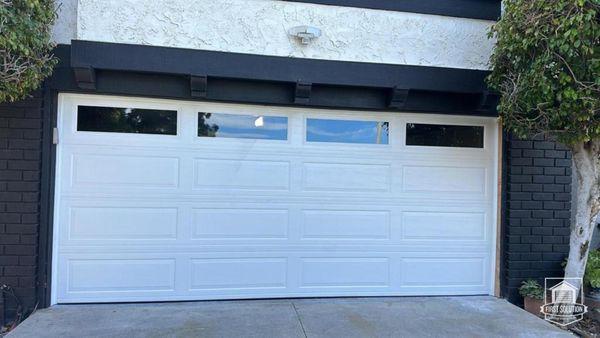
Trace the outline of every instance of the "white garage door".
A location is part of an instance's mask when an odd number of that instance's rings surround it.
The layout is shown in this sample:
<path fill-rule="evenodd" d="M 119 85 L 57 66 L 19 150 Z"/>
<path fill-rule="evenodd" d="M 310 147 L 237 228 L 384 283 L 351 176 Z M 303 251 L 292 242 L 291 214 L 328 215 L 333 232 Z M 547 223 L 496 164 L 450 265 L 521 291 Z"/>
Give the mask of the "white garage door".
<path fill-rule="evenodd" d="M 53 264 L 53 303 L 219 299 L 319 296 L 420 295 L 492 294 L 494 264 L 497 127 L 495 119 L 413 114 L 332 111 L 61 94 L 59 108 L 59 138 L 57 159 Z"/>

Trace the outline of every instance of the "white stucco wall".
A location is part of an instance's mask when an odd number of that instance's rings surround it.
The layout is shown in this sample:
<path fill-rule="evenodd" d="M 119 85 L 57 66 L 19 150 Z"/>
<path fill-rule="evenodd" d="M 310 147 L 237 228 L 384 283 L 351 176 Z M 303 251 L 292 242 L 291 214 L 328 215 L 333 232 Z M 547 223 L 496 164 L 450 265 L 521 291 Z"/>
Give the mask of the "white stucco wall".
<path fill-rule="evenodd" d="M 69 44 L 72 39 L 76 39 L 77 17 L 77 0 L 55 0 L 58 16 L 52 31 L 53 40 L 59 44 Z"/>
<path fill-rule="evenodd" d="M 75 38 L 85 40 L 163 46 L 294 57 L 380 63 L 417 65 L 475 69 L 486 69 L 493 42 L 487 39 L 487 32 L 493 22 L 489 21 L 399 12 L 298 3 L 274 0 L 62 0 L 71 4 L 78 3 Z M 298 25 L 312 25 L 321 29 L 324 35 L 307 46 L 303 46 L 287 34 L 288 29 Z M 71 30 L 72 21 L 66 20 Z"/>

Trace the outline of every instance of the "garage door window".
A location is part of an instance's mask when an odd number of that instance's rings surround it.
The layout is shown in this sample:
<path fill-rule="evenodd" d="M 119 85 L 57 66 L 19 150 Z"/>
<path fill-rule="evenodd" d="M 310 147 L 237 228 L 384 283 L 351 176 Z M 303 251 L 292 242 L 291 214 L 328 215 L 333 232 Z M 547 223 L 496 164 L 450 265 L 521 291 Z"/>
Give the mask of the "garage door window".
<path fill-rule="evenodd" d="M 150 134 L 177 135 L 177 111 L 167 110 L 144 109 L 112 107 L 84 106 L 78 106 L 77 119 L 77 131 L 127 133 Z"/>
<path fill-rule="evenodd" d="M 348 120 L 324 119 L 314 119 L 308 118 L 307 123 L 306 140 L 309 142 L 327 142 L 344 143 L 367 144 L 389 144 L 389 123 L 384 121 L 370 121 Z"/>
<path fill-rule="evenodd" d="M 200 112 L 198 115 L 198 137 L 238 138 L 251 139 L 276 140 L 287 140 L 288 128 L 288 121 L 287 117 L 273 116 L 250 115 L 215 113 L 208 113 Z"/>
<path fill-rule="evenodd" d="M 433 124 L 426 124 L 408 123 L 406 126 L 406 145 L 413 146 L 426 146 L 449 147 L 483 148 L 484 144 L 484 127 L 480 126 L 441 125 Z"/>

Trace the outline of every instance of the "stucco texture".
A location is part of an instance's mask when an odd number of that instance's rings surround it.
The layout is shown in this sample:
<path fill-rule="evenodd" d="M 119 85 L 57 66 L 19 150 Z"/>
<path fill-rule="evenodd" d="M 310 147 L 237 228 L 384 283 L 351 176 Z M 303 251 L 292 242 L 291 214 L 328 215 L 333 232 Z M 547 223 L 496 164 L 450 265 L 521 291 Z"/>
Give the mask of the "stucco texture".
<path fill-rule="evenodd" d="M 294 57 L 364 62 L 432 66 L 473 69 L 487 69 L 489 56 L 494 43 L 486 37 L 492 22 L 488 21 L 409 13 L 299 3 L 273 0 L 79 0 L 77 11 L 77 38 L 83 40 L 150 45 Z M 305 47 L 287 34 L 288 29 L 298 25 L 312 25 L 321 29 L 323 35 Z"/>
<path fill-rule="evenodd" d="M 71 40 L 76 38 L 77 18 L 77 0 L 55 0 L 55 4 L 57 13 L 57 18 L 52 30 L 52 37 L 54 41 L 59 44 L 70 44 Z"/>

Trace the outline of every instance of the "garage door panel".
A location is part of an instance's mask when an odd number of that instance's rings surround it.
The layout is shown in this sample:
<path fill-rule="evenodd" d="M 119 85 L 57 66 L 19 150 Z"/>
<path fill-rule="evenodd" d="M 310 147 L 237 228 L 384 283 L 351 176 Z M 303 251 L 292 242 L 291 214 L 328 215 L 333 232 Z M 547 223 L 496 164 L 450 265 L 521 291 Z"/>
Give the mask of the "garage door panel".
<path fill-rule="evenodd" d="M 308 191 L 349 191 L 353 192 L 372 191 L 378 191 L 385 192 L 390 191 L 391 175 L 391 165 L 381 164 L 357 164 L 335 163 L 303 163 L 303 170 L 302 189 Z"/>
<path fill-rule="evenodd" d="M 405 166 L 403 169 L 403 184 L 405 192 L 439 192 L 462 193 L 468 193 L 484 195 L 486 191 L 486 168 L 450 167 L 416 166 Z"/>
<path fill-rule="evenodd" d="M 190 290 L 208 290 L 231 289 L 245 290 L 252 289 L 279 289 L 287 287 L 287 277 L 288 263 L 286 257 L 264 257 L 250 258 L 239 257 L 235 258 L 198 258 L 190 260 L 191 283 Z"/>
<path fill-rule="evenodd" d="M 487 218 L 485 212 L 449 212 L 427 211 L 402 211 L 401 230 L 403 240 L 429 240 L 433 241 L 448 240 L 453 240 L 482 241 L 486 240 Z"/>
<path fill-rule="evenodd" d="M 386 210 L 302 210 L 301 235 L 301 240 L 359 240 L 363 241 L 368 240 L 391 240 L 391 211 Z"/>
<path fill-rule="evenodd" d="M 486 275 L 487 259 L 483 257 L 407 257 L 401 259 L 400 265 L 401 275 L 401 286 L 410 287 L 450 287 L 454 286 L 475 287 L 483 288 L 487 281 Z"/>
<path fill-rule="evenodd" d="M 177 237 L 178 220 L 178 209 L 156 207 L 152 208 L 136 207 L 96 207 L 92 206 L 84 207 L 71 207 L 68 222 L 68 240 L 171 240 Z"/>
<path fill-rule="evenodd" d="M 301 262 L 300 273 L 300 288 L 374 288 L 389 287 L 390 283 L 390 261 L 388 257 L 304 257 L 300 258 Z"/>
<path fill-rule="evenodd" d="M 286 161 L 260 160 L 253 160 L 197 159 L 194 159 L 194 188 L 231 189 L 249 189 L 272 190 L 289 190 L 290 182 L 290 163 Z"/>
<path fill-rule="evenodd" d="M 217 239 L 234 240 L 246 239 L 250 240 L 265 239 L 288 239 L 289 215 L 289 209 L 274 209 L 230 208 L 221 209 L 215 208 L 195 208 L 192 210 L 193 216 L 193 222 L 191 238 L 197 240 L 213 240 Z"/>
<path fill-rule="evenodd" d="M 94 258 L 96 259 L 71 259 L 67 261 L 68 267 L 67 277 L 68 281 L 66 292 L 92 292 L 156 291 L 175 290 L 175 259 L 110 259 L 106 258 L 102 259 Z"/>
<path fill-rule="evenodd" d="M 82 186 L 90 186 L 118 188 L 133 188 L 137 187 L 146 188 L 177 188 L 179 179 L 179 159 L 172 157 L 144 156 L 102 155 L 80 154 L 76 153 L 72 155 L 72 186 L 75 188 Z"/>
<path fill-rule="evenodd" d="M 491 262 L 494 219 L 495 125 L 491 119 L 457 119 L 468 125 L 485 125 L 485 148 L 479 149 L 405 146 L 405 124 L 417 121 L 443 124 L 456 119 L 448 116 L 311 110 L 271 107 L 235 106 L 234 112 L 251 116 L 250 121 L 264 112 L 287 118 L 287 140 L 260 140 L 197 136 L 198 112 L 219 112 L 220 104 L 160 101 L 158 108 L 177 112 L 177 135 L 152 135 L 75 131 L 77 105 L 153 108 L 153 100 L 125 98 L 98 97 L 61 94 L 57 170 L 53 288 L 53 302 L 97 302 L 333 296 L 487 294 L 491 291 Z M 377 137 L 369 137 L 370 144 L 319 142 L 307 142 L 306 118 L 334 121 L 387 121 L 387 144 L 377 144 Z M 350 133 L 341 133 L 332 125 L 333 134 L 354 140 Z M 371 136 L 378 131 L 365 130 Z"/>

